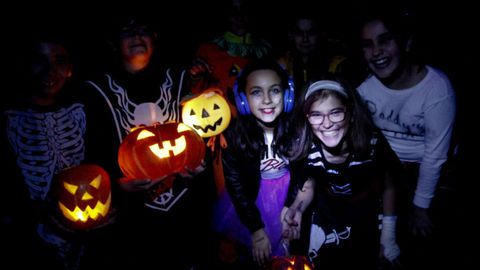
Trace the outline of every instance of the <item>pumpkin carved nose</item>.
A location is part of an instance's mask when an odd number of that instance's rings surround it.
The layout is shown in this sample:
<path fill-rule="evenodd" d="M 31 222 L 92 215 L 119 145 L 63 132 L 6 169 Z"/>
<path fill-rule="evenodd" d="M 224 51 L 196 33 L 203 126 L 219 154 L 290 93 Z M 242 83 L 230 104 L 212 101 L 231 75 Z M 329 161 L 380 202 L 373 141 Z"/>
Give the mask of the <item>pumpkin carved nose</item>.
<path fill-rule="evenodd" d="M 210 116 L 208 112 L 204 109 L 202 109 L 202 118 L 206 118 Z"/>

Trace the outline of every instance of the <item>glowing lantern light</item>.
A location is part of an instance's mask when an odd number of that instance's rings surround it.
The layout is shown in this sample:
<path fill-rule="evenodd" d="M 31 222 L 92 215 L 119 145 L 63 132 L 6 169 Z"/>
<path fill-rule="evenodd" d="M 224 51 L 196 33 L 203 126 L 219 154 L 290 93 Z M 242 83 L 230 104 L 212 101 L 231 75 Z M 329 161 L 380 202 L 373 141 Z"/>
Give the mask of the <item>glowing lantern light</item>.
<path fill-rule="evenodd" d="M 205 145 L 202 138 L 188 126 L 181 123 L 171 122 L 164 124 L 158 124 L 151 126 L 137 128 L 125 137 L 119 148 L 118 159 L 119 165 L 122 171 L 128 178 L 135 179 L 158 179 L 171 174 L 176 173 L 184 172 L 186 168 L 193 170 L 200 166 L 205 156 Z"/>
<path fill-rule="evenodd" d="M 222 95 L 222 92 L 218 89 L 207 89 L 199 95 L 183 103 L 182 116 L 183 123 L 191 127 L 202 137 L 209 137 L 217 135 L 224 131 L 229 125 L 231 117 L 231 111 L 228 103 Z"/>
<path fill-rule="evenodd" d="M 57 196 L 58 208 L 64 218 L 65 223 L 74 229 L 88 229 L 100 225 L 106 221 L 106 217 L 109 212 L 111 203 L 111 193 L 110 178 L 108 174 L 104 169 L 97 165 L 89 164 L 81 164 L 81 165 L 73 167 L 60 171 L 57 176 L 57 186 L 56 191 Z"/>
<path fill-rule="evenodd" d="M 293 255 L 291 256 L 277 256 L 273 257 L 269 265 L 268 269 L 271 270 L 313 270 L 314 268 L 312 264 L 306 257 L 297 255 Z"/>

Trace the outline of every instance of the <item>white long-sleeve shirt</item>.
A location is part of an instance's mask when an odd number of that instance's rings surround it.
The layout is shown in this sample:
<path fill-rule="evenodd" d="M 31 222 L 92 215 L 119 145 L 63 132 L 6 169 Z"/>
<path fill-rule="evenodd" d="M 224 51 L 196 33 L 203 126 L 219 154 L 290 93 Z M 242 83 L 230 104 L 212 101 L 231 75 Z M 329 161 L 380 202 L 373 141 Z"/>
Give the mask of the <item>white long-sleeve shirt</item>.
<path fill-rule="evenodd" d="M 427 65 L 427 76 L 412 88 L 398 90 L 386 88 L 375 76 L 370 76 L 361 84 L 357 90 L 367 104 L 376 126 L 380 128 L 394 150 L 402 161 L 420 163 L 419 174 L 413 204 L 423 208 L 429 208 L 439 179 L 442 166 L 445 162 L 449 151 L 456 113 L 456 100 L 454 90 L 448 78 L 443 72 Z"/>

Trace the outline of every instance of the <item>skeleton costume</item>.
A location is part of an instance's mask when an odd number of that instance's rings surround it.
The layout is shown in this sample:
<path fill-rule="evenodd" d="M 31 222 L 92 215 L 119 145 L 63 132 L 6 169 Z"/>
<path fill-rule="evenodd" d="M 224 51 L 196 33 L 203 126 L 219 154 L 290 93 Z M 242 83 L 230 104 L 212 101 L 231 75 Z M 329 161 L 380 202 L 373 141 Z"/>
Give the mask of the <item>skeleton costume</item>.
<path fill-rule="evenodd" d="M 41 240 L 38 248 L 32 251 L 39 254 L 32 254 L 32 261 L 26 263 L 34 263 L 36 255 L 42 261 L 59 260 L 58 263 L 69 269 L 75 269 L 78 265 L 84 247 L 74 235 L 58 229 L 49 217 L 52 213 L 53 199 L 51 191 L 54 177 L 61 170 L 78 165 L 84 160 L 85 154 L 84 136 L 86 131 L 86 120 L 83 104 L 70 100 L 63 96 L 54 105 L 42 106 L 34 105 L 24 101 L 25 97 L 21 97 L 17 100 L 13 100 L 3 112 L 2 119 L 2 143 L 6 143 L 2 149 L 2 164 L 6 161 L 10 176 L 4 186 L 6 190 L 10 189 L 12 200 L 10 204 L 22 205 L 17 211 L 30 211 L 23 214 L 30 217 L 24 223 L 32 224 Z M 55 250 L 60 257 L 49 259 L 45 256 L 51 256 L 49 249 Z M 20 225 L 25 228 L 22 233 L 27 234 L 31 229 L 24 224 Z M 62 89 L 62 91 L 67 92 L 73 89 Z M 22 194 L 27 194 L 22 200 Z M 36 263 L 41 266 L 40 261 Z"/>
<path fill-rule="evenodd" d="M 147 68 L 135 74 L 128 73 L 122 69 L 114 69 L 86 82 L 86 104 L 87 117 L 90 121 L 87 130 L 87 159 L 106 168 L 114 182 L 122 176 L 118 163 L 118 149 L 123 139 L 135 127 L 181 120 L 180 102 L 182 97 L 188 93 L 185 70 L 171 68 L 160 68 L 151 63 Z M 125 192 L 116 189 L 111 201 L 118 210 L 118 222 L 123 243 L 109 248 L 120 249 L 114 257 L 123 256 L 127 262 L 123 266 L 144 269 L 151 268 L 160 257 L 169 260 L 177 256 L 182 256 L 184 265 L 188 265 L 190 256 L 182 255 L 188 242 L 195 242 L 187 245 L 191 247 L 204 241 L 197 239 L 206 235 L 197 231 L 207 222 L 194 219 L 202 205 L 199 201 L 205 200 L 204 188 L 208 186 L 201 180 L 210 180 L 203 172 L 191 178 L 183 178 L 176 174 L 172 187 L 163 188 L 164 182 L 160 182 L 160 191 L 154 191 L 156 187 L 144 192 Z M 136 246 L 151 244 L 159 245 L 150 251 L 132 248 Z M 194 229 L 190 227 L 197 223 Z M 178 269 L 183 269 L 179 263 Z"/>
<path fill-rule="evenodd" d="M 75 165 L 79 165 L 84 158 L 84 143 L 83 136 L 85 133 L 86 122 L 82 104 L 75 103 L 75 104 L 50 111 L 20 110 L 10 110 L 6 111 L 7 121 L 7 135 L 14 152 L 17 157 L 17 164 L 19 167 L 30 192 L 30 196 L 32 200 L 45 200 L 52 183 L 53 176 L 61 170 Z"/>
<path fill-rule="evenodd" d="M 97 119 L 103 119 L 102 122 L 96 121 L 99 125 L 104 126 L 109 137 L 105 139 L 110 142 L 112 150 L 114 163 L 110 163 L 107 167 L 114 172 L 113 178 L 121 176 L 116 160 L 117 151 L 124 137 L 135 127 L 180 120 L 180 102 L 184 79 L 184 72 L 178 72 L 171 69 L 166 69 L 155 74 L 151 68 L 134 75 L 123 71 L 106 73 L 97 80 L 87 80 L 88 91 L 93 91 L 99 103 L 89 108 L 93 117 Z M 182 188 L 169 191 L 152 200 L 145 201 L 145 206 L 162 211 L 168 211 L 186 190 Z M 108 108 L 102 112 L 98 110 Z M 89 134 L 96 136 L 101 134 Z"/>

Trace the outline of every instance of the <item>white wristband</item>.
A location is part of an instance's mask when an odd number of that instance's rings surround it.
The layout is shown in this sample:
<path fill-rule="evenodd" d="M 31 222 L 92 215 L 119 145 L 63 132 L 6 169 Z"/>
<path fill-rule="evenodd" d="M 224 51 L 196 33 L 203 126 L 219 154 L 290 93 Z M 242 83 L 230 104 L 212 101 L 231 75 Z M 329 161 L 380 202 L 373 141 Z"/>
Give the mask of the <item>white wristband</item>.
<path fill-rule="evenodd" d="M 387 260 L 392 261 L 396 259 L 400 254 L 400 250 L 396 242 L 396 222 L 397 216 L 383 216 L 382 223 L 382 228 L 380 241 L 384 249 L 384 255 Z"/>

